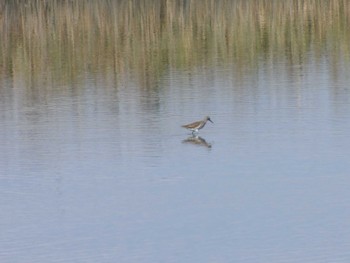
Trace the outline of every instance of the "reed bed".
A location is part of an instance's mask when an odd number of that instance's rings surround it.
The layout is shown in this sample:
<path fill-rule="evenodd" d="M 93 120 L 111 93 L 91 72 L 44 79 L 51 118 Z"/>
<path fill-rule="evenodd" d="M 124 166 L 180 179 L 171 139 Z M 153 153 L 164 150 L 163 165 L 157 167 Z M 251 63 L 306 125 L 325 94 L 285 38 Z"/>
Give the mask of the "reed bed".
<path fill-rule="evenodd" d="M 201 1 L 157 0 L 148 1 L 144 0 L 103 0 L 99 1 L 85 0 L 76 1 L 62 0 L 7 0 L 0 3 L 0 59 L 1 63 L 0 78 L 16 74 L 36 79 L 46 75 L 54 82 L 69 82 L 87 73 L 113 75 L 117 78 L 126 78 L 131 71 L 136 73 L 140 82 L 147 82 L 150 78 L 156 80 L 169 68 L 179 69 L 197 67 L 207 67 L 215 63 L 226 65 L 238 65 L 234 68 L 255 68 L 261 56 L 268 57 L 272 60 L 286 59 L 295 64 L 310 56 L 311 49 L 313 58 L 320 59 L 326 51 L 331 54 L 333 59 L 349 58 L 350 29 L 350 2 L 345 0 L 288 0 L 284 1 L 272 0 L 205 0 Z"/>

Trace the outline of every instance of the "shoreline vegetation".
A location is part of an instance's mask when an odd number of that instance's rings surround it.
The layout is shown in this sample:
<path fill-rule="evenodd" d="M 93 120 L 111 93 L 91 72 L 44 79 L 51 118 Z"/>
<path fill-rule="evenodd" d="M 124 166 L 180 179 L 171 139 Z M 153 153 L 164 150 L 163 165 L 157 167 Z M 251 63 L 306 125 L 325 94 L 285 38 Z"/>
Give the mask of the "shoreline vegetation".
<path fill-rule="evenodd" d="M 116 1 L 108 0 L 94 1 L 84 0 L 78 1 L 46 0 L 11 0 L 0 3 L 0 50 L 1 64 L 0 79 L 22 76 L 26 81 L 33 82 L 69 83 L 87 73 L 112 75 L 119 80 L 127 79 L 131 71 L 146 87 L 148 81 L 155 81 L 161 77 L 168 68 L 179 69 L 209 67 L 213 65 L 234 65 L 235 71 L 256 69 L 260 57 L 268 58 L 272 61 L 284 59 L 293 64 L 300 64 L 311 56 L 317 61 L 326 52 L 331 55 L 328 59 L 336 61 L 343 59 L 348 62 L 350 51 L 350 2 L 345 0 L 312 0 L 308 1 L 296 0 L 279 1 L 275 0 L 249 0 L 159 1 L 133 0 Z"/>

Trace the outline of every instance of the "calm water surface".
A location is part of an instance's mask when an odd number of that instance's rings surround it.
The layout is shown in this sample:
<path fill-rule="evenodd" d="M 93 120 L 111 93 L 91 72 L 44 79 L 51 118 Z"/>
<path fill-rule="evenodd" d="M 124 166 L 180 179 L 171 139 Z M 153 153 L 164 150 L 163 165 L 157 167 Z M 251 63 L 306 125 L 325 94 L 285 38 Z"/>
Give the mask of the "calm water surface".
<path fill-rule="evenodd" d="M 340 56 L 334 62 L 331 49 L 327 49 L 316 59 L 312 49 L 301 61 L 292 63 L 286 58 L 261 57 L 253 68 L 241 67 L 233 61 L 229 63 L 213 56 L 211 65 L 179 68 L 165 63 L 161 76 L 149 79 L 147 85 L 142 85 L 137 73 L 130 71 L 122 81 L 114 79 L 113 69 L 109 74 L 97 70 L 92 73 L 88 70 L 73 81 L 62 83 L 54 81 L 39 85 L 28 84 L 27 75 L 1 74 L 0 103 L 0 262 L 350 262 L 350 163 L 350 92 L 349 57 Z M 208 114 L 215 124 L 208 123 L 196 139 L 180 125 L 201 119 Z"/>

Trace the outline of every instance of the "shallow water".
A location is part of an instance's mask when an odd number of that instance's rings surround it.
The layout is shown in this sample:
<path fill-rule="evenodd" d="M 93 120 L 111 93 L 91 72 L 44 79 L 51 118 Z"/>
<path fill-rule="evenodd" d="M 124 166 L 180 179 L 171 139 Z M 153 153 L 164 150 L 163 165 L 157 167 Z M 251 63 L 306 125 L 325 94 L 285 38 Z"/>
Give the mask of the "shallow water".
<path fill-rule="evenodd" d="M 142 86 L 137 72 L 130 71 L 122 80 L 113 80 L 113 72 L 88 71 L 74 80 L 63 83 L 51 82 L 41 86 L 29 85 L 26 75 L 2 75 L 0 94 L 0 210 L 0 262 L 348 262 L 350 258 L 350 195 L 348 190 L 350 169 L 348 158 L 350 154 L 350 116 L 349 61 L 347 56 L 339 56 L 335 62 L 326 50 L 319 58 L 312 51 L 300 62 L 292 63 L 287 59 L 260 58 L 254 67 L 236 71 L 238 64 L 223 62 L 216 57 L 210 58 L 216 62 L 206 66 L 179 68 L 166 64 L 162 75 Z M 215 124 L 209 123 L 194 137 L 180 125 L 204 118 L 208 114 Z"/>

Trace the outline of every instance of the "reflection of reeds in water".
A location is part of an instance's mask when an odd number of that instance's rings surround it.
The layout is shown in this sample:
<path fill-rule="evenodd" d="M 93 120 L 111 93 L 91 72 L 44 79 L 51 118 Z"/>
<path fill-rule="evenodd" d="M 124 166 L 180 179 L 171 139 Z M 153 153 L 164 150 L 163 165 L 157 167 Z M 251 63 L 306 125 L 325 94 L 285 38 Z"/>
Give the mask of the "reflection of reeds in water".
<path fill-rule="evenodd" d="M 223 63 L 235 63 L 237 69 L 255 67 L 260 56 L 268 56 L 274 59 L 285 57 L 293 63 L 303 58 L 313 44 L 316 58 L 321 56 L 324 49 L 333 49 L 334 59 L 338 59 L 340 54 L 349 58 L 349 49 L 350 3 L 345 0 L 334 0 L 326 1 L 312 0 L 308 1 L 298 0 L 275 1 L 267 0 L 245 0 L 231 1 L 227 0 L 181 1 L 113 1 L 109 0 L 95 1 L 84 0 L 80 1 L 2 1 L 0 14 L 1 62 L 5 67 L 0 74 L 17 73 L 26 75 L 28 79 L 44 76 L 52 81 L 70 82 L 84 72 L 97 72 L 101 74 L 111 74 L 117 78 L 125 78 L 130 71 L 136 72 L 140 83 L 144 86 L 157 79 L 168 66 L 180 68 L 184 67 L 209 66 L 219 60 Z"/>

